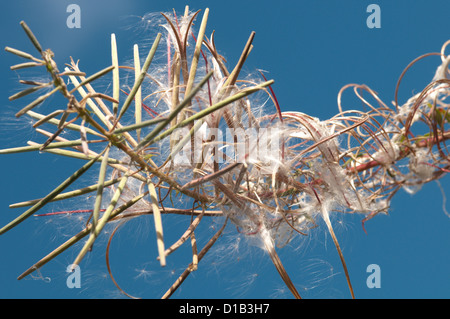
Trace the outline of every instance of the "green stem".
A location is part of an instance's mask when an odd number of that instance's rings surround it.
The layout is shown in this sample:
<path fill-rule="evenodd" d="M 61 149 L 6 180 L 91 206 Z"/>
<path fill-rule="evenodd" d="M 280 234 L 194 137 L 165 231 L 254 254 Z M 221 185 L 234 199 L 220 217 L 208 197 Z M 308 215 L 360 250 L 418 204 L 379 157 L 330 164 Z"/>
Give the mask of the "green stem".
<path fill-rule="evenodd" d="M 22 222 L 37 211 L 44 206 L 65 189 L 74 182 L 90 168 L 97 160 L 100 155 L 99 156 L 91 160 L 83 166 L 68 178 L 56 188 L 41 200 L 25 212 L 15 219 L 0 229 L 0 235 L 1 235 L 17 225 Z"/>

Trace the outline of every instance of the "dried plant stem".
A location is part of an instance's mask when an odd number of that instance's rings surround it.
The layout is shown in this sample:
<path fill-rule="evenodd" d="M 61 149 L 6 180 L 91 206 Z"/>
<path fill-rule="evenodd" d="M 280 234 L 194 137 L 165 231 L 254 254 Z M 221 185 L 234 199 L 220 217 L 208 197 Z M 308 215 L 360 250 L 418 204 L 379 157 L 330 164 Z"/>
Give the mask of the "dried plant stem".
<path fill-rule="evenodd" d="M 117 123 L 123 115 L 127 110 L 131 103 L 134 99 L 136 94 L 140 88 L 149 68 L 155 54 L 161 38 L 161 33 L 158 33 L 154 42 L 150 50 L 144 63 L 140 74 L 138 78 L 135 82 L 132 89 L 127 97 L 127 98 L 123 104 L 117 119 Z"/>
<path fill-rule="evenodd" d="M 56 87 L 51 91 L 43 95 L 42 95 L 32 102 L 26 106 L 21 110 L 17 113 L 16 112 L 16 117 L 19 117 L 26 113 L 41 103 L 52 95 L 60 89 L 60 87 Z"/>
<path fill-rule="evenodd" d="M 157 239 L 157 243 L 159 258 L 161 266 L 166 266 L 165 248 L 163 236 L 163 228 L 160 210 L 159 209 L 159 203 L 154 185 L 148 176 L 147 186 L 148 184 L 149 194 L 151 198 L 152 208 L 154 220 L 155 228 Z"/>
<path fill-rule="evenodd" d="M 204 209 L 192 222 L 188 228 L 182 236 L 164 252 L 164 253 L 166 257 L 169 255 L 182 245 L 191 235 L 195 229 L 199 224 L 202 218 L 205 214 L 205 213 Z M 194 213 L 196 212 L 191 212 Z"/>
<path fill-rule="evenodd" d="M 0 235 L 4 233 L 17 225 L 22 222 L 43 207 L 65 189 L 74 182 L 90 168 L 98 159 L 98 157 L 91 160 L 83 166 L 68 178 L 45 197 L 35 204 L 33 206 L 18 217 L 0 229 Z"/>
<path fill-rule="evenodd" d="M 136 125 L 140 125 L 142 121 L 142 90 L 140 85 L 135 96 L 135 123 Z M 140 72 L 141 68 L 140 63 L 139 48 L 137 44 L 135 44 L 133 48 L 134 58 L 135 80 L 135 85 L 139 80 Z M 138 143 L 140 141 L 140 137 L 141 131 L 139 128 L 136 132 L 137 136 L 137 139 Z"/>
<path fill-rule="evenodd" d="M 145 137 L 142 140 L 138 145 L 137 148 L 138 151 L 144 147 L 152 143 L 155 137 L 175 118 L 181 112 L 183 108 L 187 106 L 195 95 L 196 95 L 211 76 L 213 72 L 209 72 L 202 80 L 190 93 L 186 95 L 184 99 L 170 114 L 165 121 L 161 122 L 154 130 Z M 173 127 L 165 132 L 175 129 Z"/>
<path fill-rule="evenodd" d="M 210 9 L 206 8 L 202 20 L 196 43 L 195 49 L 192 60 L 188 80 L 186 86 L 185 95 L 189 95 L 193 86 L 196 75 L 201 48 L 203 40 L 205 33 L 207 21 Z M 182 110 L 180 116 L 181 119 L 184 119 L 184 110 Z M 186 36 L 187 39 L 187 33 Z"/>
<path fill-rule="evenodd" d="M 109 220 L 112 213 L 115 207 L 126 184 L 126 182 L 129 176 L 125 174 L 121 179 L 112 199 L 111 199 L 110 203 L 108 207 L 99 221 L 95 228 L 93 227 L 89 238 L 81 250 L 76 258 L 73 263 L 74 266 L 79 264 L 84 257 L 86 253 L 90 250 L 96 238 L 97 238 L 101 231 Z"/>
<path fill-rule="evenodd" d="M 363 213 L 362 224 L 380 213 L 388 211 L 392 197 L 402 188 L 413 193 L 424 184 L 440 178 L 450 171 L 448 141 L 450 137 L 449 74 L 450 57 L 445 55 L 448 40 L 438 53 L 426 54 L 409 63 L 396 85 L 394 108 L 388 107 L 373 90 L 365 85 L 349 84 L 340 89 L 337 100 L 339 113 L 330 119 L 322 120 L 300 112 L 282 111 L 275 94 L 272 80 L 267 81 L 263 73 L 256 79 L 240 79 L 244 64 L 253 48 L 255 32 L 251 33 L 232 72 L 228 71 L 225 58 L 217 52 L 213 31 L 209 38 L 205 37 L 209 11 L 205 10 L 196 38 L 192 29 L 199 11 L 193 12 L 186 6 L 184 14 L 178 18 L 176 12 L 164 14 L 167 47 L 162 65 L 155 66 L 154 62 L 163 34 L 158 33 L 141 68 L 138 45 L 133 46 L 133 66 L 119 66 L 116 36 L 111 34 L 111 65 L 87 77 L 73 60 L 62 73 L 58 70 L 52 50 L 44 50 L 27 25 L 20 23 L 40 57 L 7 46 L 4 50 L 28 61 L 11 66 L 13 70 L 44 67 L 52 80 L 47 83 L 31 80 L 19 80 L 28 87 L 9 97 L 11 101 L 33 94 L 38 96 L 15 114 L 18 118 L 26 114 L 36 121 L 32 127 L 46 140 L 40 143 L 29 141 L 27 146 L 2 149 L 0 155 L 36 151 L 81 159 L 87 162 L 45 197 L 14 204 L 10 208 L 32 206 L 0 230 L 0 235 L 16 226 L 50 202 L 96 192 L 94 206 L 90 209 L 38 214 L 44 216 L 86 212 L 91 213 L 83 230 L 62 244 L 23 273 L 19 279 L 39 268 L 88 235 L 73 264 L 79 264 L 109 223 L 152 214 L 156 233 L 157 260 L 165 267 L 169 255 L 190 239 L 192 261 L 162 298 L 169 298 L 193 271 L 201 268 L 200 261 L 220 237 L 229 219 L 240 233 L 260 239 L 284 283 L 296 299 L 300 296 L 275 249 L 287 244 L 297 235 L 306 236 L 319 225 L 315 220 L 322 217 L 339 255 L 352 298 L 354 294 L 345 260 L 330 220 L 330 213 Z M 429 85 L 401 105 L 397 101 L 399 85 L 407 70 L 419 60 L 432 55 L 439 55 L 442 62 Z M 191 221 L 183 233 L 169 248 L 165 248 L 162 218 L 164 214 L 183 215 Z M 224 224 L 199 252 L 197 246 L 201 241 L 197 227 L 206 216 L 226 218 Z M 94 185 L 63 192 L 98 161 L 100 165 Z M 32 110 L 57 92 L 67 100 L 67 108 L 58 107 L 43 115 Z M 346 89 L 350 89 L 367 110 L 343 110 L 341 98 Z M 112 71 L 111 96 L 94 90 L 95 81 L 106 77 Z M 107 244 L 106 261 L 111 279 L 120 291 L 131 298 L 136 298 L 122 290 L 112 275 L 109 259 L 109 247 L 121 223 L 113 231 Z M 209 129 L 239 131 L 223 144 Z M 129 83 L 119 77 L 119 69 L 134 72 Z M 179 202 L 193 206 L 190 210 L 177 207 Z M 75 131 L 78 139 L 64 134 L 69 130 Z M 106 202 L 106 188 L 111 186 L 112 191 Z M 143 98 L 142 93 L 148 90 L 149 94 Z M 129 84 L 131 90 L 121 90 Z M 123 102 L 121 92 L 127 95 Z"/>
<path fill-rule="evenodd" d="M 69 92 L 70 95 L 82 87 L 100 78 L 105 75 L 116 68 L 114 67 L 116 66 L 112 65 L 101 70 L 87 78 L 83 79 L 81 83 L 75 84 L 75 87 L 70 91 Z M 69 71 L 66 67 L 67 72 L 69 72 Z"/>
<path fill-rule="evenodd" d="M 162 297 L 162 299 L 168 299 L 173 294 L 189 275 L 192 271 L 193 267 L 193 263 L 191 263 L 169 289 Z M 198 262 L 202 261 L 201 260 L 218 239 L 224 230 L 228 220 L 227 218 L 222 226 L 216 233 L 208 242 L 198 255 Z"/>
<path fill-rule="evenodd" d="M 52 83 L 50 82 L 45 84 L 40 85 L 36 85 L 34 86 L 19 92 L 9 97 L 9 100 L 12 101 L 28 95 L 33 93 L 43 88 L 50 86 Z"/>
<path fill-rule="evenodd" d="M 98 184 L 95 202 L 94 204 L 94 208 L 92 216 L 92 225 L 93 225 L 92 229 L 94 230 L 97 226 L 98 221 L 102 203 L 104 186 L 105 180 L 108 161 L 110 148 L 110 145 L 108 145 L 103 156 L 100 169 L 98 181 Z"/>
<path fill-rule="evenodd" d="M 350 292 L 353 299 L 355 299 L 355 297 L 349 274 L 343 254 L 336 236 L 333 229 L 329 216 L 329 214 L 325 207 L 322 204 L 322 216 L 326 224 L 334 243 L 337 250 L 343 267 Z"/>
<path fill-rule="evenodd" d="M 40 268 L 47 263 L 66 250 L 88 235 L 92 232 L 92 224 L 88 224 L 85 229 L 84 229 L 77 234 L 72 237 L 64 243 L 44 257 L 24 272 L 17 278 L 18 280 L 22 279 L 31 273 Z M 131 200 L 117 208 L 111 213 L 110 217 L 110 221 L 115 220 L 118 216 L 121 220 L 120 214 L 140 201 L 144 196 L 148 195 L 148 193 L 144 193 L 137 196 Z"/>
<path fill-rule="evenodd" d="M 99 184 L 94 184 L 96 185 L 93 185 L 76 190 L 64 193 L 62 193 L 54 197 L 51 201 L 57 201 L 71 198 L 87 194 L 95 191 L 99 188 Z M 9 208 L 18 208 L 22 207 L 31 206 L 37 203 L 43 199 L 34 199 L 36 200 L 31 200 L 23 202 L 16 203 L 9 206 Z M 116 183 L 121 179 L 117 178 L 111 180 L 103 182 L 103 188 L 108 187 Z"/>
<path fill-rule="evenodd" d="M 112 232 L 107 244 L 105 257 L 106 261 L 106 263 L 109 275 L 114 284 L 119 290 L 122 293 L 128 297 L 132 299 L 140 299 L 130 294 L 129 294 L 122 289 L 117 282 L 112 274 L 109 258 L 110 247 L 112 239 L 115 234 L 120 227 L 128 221 L 124 220 L 119 223 L 115 228 L 113 232 Z"/>
<path fill-rule="evenodd" d="M 47 117 L 43 115 L 32 111 L 28 111 L 26 114 L 35 119 L 41 120 Z M 66 130 L 67 129 L 68 129 L 80 132 L 81 130 L 81 126 L 73 123 L 69 123 L 71 124 L 65 125 Z M 86 133 L 100 137 L 104 137 L 105 136 L 101 134 L 96 131 L 89 128 L 85 128 L 86 132 Z M 45 122 L 55 125 L 59 125 L 59 121 L 55 119 L 50 119 Z"/>
<path fill-rule="evenodd" d="M 155 143 L 172 134 L 175 129 L 180 128 L 186 126 L 195 121 L 199 120 L 212 113 L 230 104 L 231 103 L 243 98 L 257 91 L 258 91 L 267 86 L 273 84 L 274 80 L 271 80 L 255 86 L 248 88 L 213 105 L 195 114 L 180 122 L 174 127 L 169 128 L 165 132 L 160 134 L 153 140 L 151 142 Z"/>
<path fill-rule="evenodd" d="M 113 73 L 113 99 L 119 102 L 120 87 L 119 68 L 118 55 L 116 39 L 115 34 L 111 34 L 111 44 L 112 64 L 113 68 L 114 66 Z M 118 111 L 118 107 L 119 103 L 113 103 L 112 107 L 113 109 L 113 114 L 117 115 Z"/>
<path fill-rule="evenodd" d="M 44 63 L 46 62 L 42 60 L 36 58 L 30 54 L 10 47 L 5 47 L 5 51 L 16 55 L 23 58 L 35 61 L 35 62 Z"/>
<path fill-rule="evenodd" d="M 272 261 L 284 282 L 296 299 L 301 299 L 301 297 L 291 280 L 286 271 L 276 251 L 271 237 L 268 233 L 266 228 L 264 226 L 261 231 L 261 236 L 265 247 Z"/>
<path fill-rule="evenodd" d="M 4 149 L 0 150 L 0 154 L 9 154 L 27 152 L 40 150 L 42 148 L 43 144 L 36 144 L 34 145 L 27 146 L 12 148 Z M 65 147 L 71 147 L 78 146 L 82 144 L 82 140 L 74 140 L 76 141 L 71 140 L 73 141 L 55 142 L 48 145 L 47 144 L 46 150 L 51 149 Z M 87 143 L 95 143 L 102 142 L 104 141 L 90 141 Z"/>

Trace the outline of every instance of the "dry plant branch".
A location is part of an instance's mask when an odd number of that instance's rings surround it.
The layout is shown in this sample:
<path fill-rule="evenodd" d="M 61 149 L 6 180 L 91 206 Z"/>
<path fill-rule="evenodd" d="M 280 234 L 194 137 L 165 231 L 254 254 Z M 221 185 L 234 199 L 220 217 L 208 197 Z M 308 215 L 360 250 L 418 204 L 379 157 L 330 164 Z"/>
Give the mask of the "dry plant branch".
<path fill-rule="evenodd" d="M 189 241 L 192 251 L 192 262 L 162 298 L 170 297 L 191 272 L 202 269 L 201 260 L 220 237 L 228 221 L 235 225 L 237 230 L 247 236 L 260 239 L 285 284 L 296 298 L 300 296 L 276 252 L 297 236 L 306 236 L 317 228 L 318 220 L 323 219 L 332 237 L 342 263 L 352 297 L 355 297 L 343 255 L 329 215 L 356 213 L 362 214 L 363 223 L 378 214 L 388 211 L 392 197 L 402 187 L 414 192 L 424 184 L 443 177 L 450 169 L 448 146 L 450 116 L 448 98 L 450 93 L 449 66 L 450 56 L 445 55 L 446 42 L 438 53 L 427 54 L 413 61 L 401 75 L 396 89 L 394 108 L 389 108 L 373 90 L 364 85 L 348 84 L 338 94 L 338 114 L 331 119 L 321 120 L 300 112 L 282 111 L 271 85 L 262 72 L 263 83 L 258 79 L 240 79 L 244 63 L 252 51 L 255 32 L 251 34 L 236 65 L 230 72 L 216 47 L 213 32 L 208 39 L 205 35 L 209 10 L 205 10 L 196 38 L 192 30 L 199 11 L 192 13 L 187 7 L 183 15 L 164 14 L 166 34 L 158 33 L 141 68 L 139 47 L 135 44 L 133 67 L 119 65 L 118 39 L 113 35 L 111 39 L 111 65 L 89 77 L 72 60 L 65 72 L 60 73 L 50 50 L 43 50 L 30 28 L 22 21 L 22 27 L 39 54 L 37 58 L 28 53 L 8 47 L 6 51 L 33 62 L 12 66 L 13 70 L 43 66 L 52 78 L 50 84 L 21 80 L 28 88 L 10 97 L 11 102 L 53 87 L 21 109 L 15 116 L 27 115 L 36 120 L 35 129 L 44 135 L 47 140 L 26 146 L 0 150 L 0 154 L 39 151 L 84 159 L 88 162 L 45 197 L 14 204 L 10 208 L 32 206 L 0 230 L 0 235 L 15 227 L 50 202 L 64 200 L 95 192 L 96 200 L 86 227 L 20 275 L 19 280 L 38 269 L 86 236 L 87 240 L 74 262 L 79 265 L 107 224 L 152 214 L 154 218 L 158 258 L 162 267 L 171 253 Z M 398 86 L 407 71 L 417 60 L 439 54 L 442 62 L 430 84 L 402 105 L 398 101 Z M 167 214 L 191 216 L 191 224 L 171 246 L 165 243 L 162 221 Z M 211 216 L 225 217 L 223 225 L 198 253 L 196 229 L 202 221 Z M 32 110 L 58 91 L 67 101 L 67 108 L 54 110 L 48 114 L 41 114 Z M 64 193 L 65 189 L 99 162 L 100 168 L 97 183 Z M 367 107 L 368 111 L 344 110 L 341 98 L 346 89 L 352 89 L 356 97 Z M 95 82 L 113 71 L 112 96 L 95 91 Z M 130 84 L 125 100 L 121 103 L 119 70 L 133 73 L 134 82 Z M 160 42 L 166 40 L 167 65 L 162 69 L 153 67 L 152 62 L 159 51 Z M 118 286 L 113 277 L 109 263 L 109 247 L 117 225 L 108 242 L 107 264 L 111 277 L 121 292 L 133 298 Z M 60 135 L 68 129 L 78 133 L 79 139 L 65 139 Z M 192 205 L 192 209 L 185 209 L 172 204 L 173 197 Z M 261 97 L 273 103 L 272 108 L 261 106 Z M 144 87 L 153 91 L 146 98 L 142 97 Z M 195 45 L 189 45 L 191 35 Z"/>

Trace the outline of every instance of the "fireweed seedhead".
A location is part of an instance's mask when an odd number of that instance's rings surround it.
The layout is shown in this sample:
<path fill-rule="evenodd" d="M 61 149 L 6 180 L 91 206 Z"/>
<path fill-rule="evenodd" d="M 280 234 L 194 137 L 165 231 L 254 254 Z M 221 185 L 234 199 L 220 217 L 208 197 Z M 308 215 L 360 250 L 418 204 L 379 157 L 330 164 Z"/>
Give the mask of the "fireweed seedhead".
<path fill-rule="evenodd" d="M 362 213 L 363 223 L 378 214 L 388 211 L 392 197 L 401 188 L 415 193 L 424 183 L 441 178 L 449 169 L 449 156 L 446 142 L 449 137 L 449 56 L 445 55 L 446 42 L 439 54 L 442 62 L 430 84 L 403 104 L 399 104 L 396 95 L 393 107 L 388 107 L 367 85 L 346 85 L 338 95 L 338 114 L 331 119 L 322 120 L 300 112 L 282 111 L 270 84 L 262 72 L 256 76 L 242 76 L 242 68 L 252 48 L 254 32 L 249 38 L 236 65 L 230 70 L 216 47 L 214 32 L 208 37 L 206 31 L 209 10 L 192 12 L 186 8 L 184 14 L 168 13 L 141 17 L 147 29 L 156 28 L 148 21 L 156 21 L 162 30 L 145 53 L 135 44 L 133 61 L 119 65 L 116 37 L 111 37 L 112 65 L 88 77 L 73 59 L 65 70 L 58 69 L 50 50 L 44 51 L 24 21 L 21 25 L 39 53 L 39 57 L 7 47 L 7 51 L 31 61 L 11 68 L 45 66 L 51 79 L 49 83 L 27 82 L 27 89 L 12 96 L 11 100 L 40 91 L 38 98 L 17 112 L 16 117 L 27 115 L 35 120 L 36 131 L 45 137 L 43 142 L 0 151 L 6 153 L 38 151 L 83 159 L 87 162 L 44 198 L 10 205 L 14 207 L 31 207 L 0 230 L 0 235 L 16 226 L 50 202 L 70 199 L 88 194 L 95 197 L 89 219 L 84 228 L 18 277 L 27 276 L 82 239 L 87 238 L 73 264 L 79 264 L 108 223 L 116 226 L 107 244 L 107 264 L 112 280 L 124 294 L 131 297 L 118 286 L 109 268 L 109 244 L 117 229 L 125 221 L 149 214 L 153 215 L 159 263 L 164 266 L 171 253 L 183 245 L 192 245 L 192 262 L 162 297 L 169 298 L 189 274 L 201 267 L 200 261 L 220 237 L 227 223 L 231 222 L 240 234 L 258 240 L 271 259 L 287 287 L 295 297 L 301 298 L 276 252 L 297 236 L 307 236 L 316 230 L 319 219 L 324 221 L 340 256 L 352 296 L 353 291 L 346 265 L 330 219 L 331 214 Z M 166 214 L 191 216 L 191 223 L 179 239 L 169 246 L 165 240 L 162 220 Z M 224 222 L 202 248 L 197 247 L 195 232 L 202 220 L 212 216 L 224 216 Z M 57 92 L 66 98 L 68 107 L 41 114 L 32 109 Z M 341 100 L 342 93 L 349 88 L 365 106 L 367 111 L 344 110 Z M 94 166 L 99 166 L 95 183 L 72 191 L 64 191 Z M 111 73 L 113 78 L 109 94 L 96 92 L 95 80 Z M 77 139 L 62 135 L 69 130 L 76 133 Z M 200 21 L 198 31 L 193 30 L 193 21 Z"/>

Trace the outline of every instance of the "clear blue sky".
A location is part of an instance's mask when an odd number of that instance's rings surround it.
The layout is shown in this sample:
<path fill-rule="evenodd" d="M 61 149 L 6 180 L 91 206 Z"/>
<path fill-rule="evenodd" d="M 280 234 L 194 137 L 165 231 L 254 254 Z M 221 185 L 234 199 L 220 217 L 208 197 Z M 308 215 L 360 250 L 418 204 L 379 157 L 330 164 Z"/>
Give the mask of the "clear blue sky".
<path fill-rule="evenodd" d="M 245 66 L 246 71 L 261 69 L 268 71 L 267 77 L 275 80 L 274 89 L 283 111 L 300 111 L 325 120 L 337 113 L 336 99 L 339 88 L 349 83 L 363 83 L 373 88 L 388 105 L 394 98 L 395 84 L 403 69 L 415 58 L 425 53 L 439 51 L 443 43 L 450 38 L 450 1 L 244 1 L 231 0 L 227 1 L 188 1 L 192 10 L 210 8 L 207 35 L 216 30 L 216 45 L 228 61 L 230 68 L 235 64 L 251 31 L 256 31 L 253 50 Z M 357 298 L 450 298 L 450 219 L 442 210 L 443 197 L 434 181 L 412 197 L 401 190 L 395 198 L 389 215 L 376 217 L 366 224 L 367 234 L 361 228 L 361 216 L 349 216 L 336 225 L 336 231 L 343 249 Z M 0 13 L 0 47 L 8 46 L 35 53 L 18 22 L 25 19 L 44 47 L 52 49 L 61 68 L 72 57 L 80 60 L 80 66 L 90 74 L 110 65 L 110 33 L 116 33 L 121 58 L 129 59 L 133 42 L 150 42 L 143 33 L 126 27 L 133 19 L 146 13 L 175 10 L 183 12 L 185 4 L 181 1 L 125 1 L 121 0 L 105 1 L 2 1 Z M 81 227 L 79 223 L 73 226 L 73 220 L 41 217 L 32 217 L 17 228 L 0 237 L 0 298 L 108 298 L 121 297 L 108 277 L 104 260 L 105 239 L 94 246 L 94 250 L 81 265 L 82 276 L 80 289 L 66 288 L 66 269 L 78 252 L 78 246 L 46 265 L 36 277 L 17 281 L 16 277 L 35 262 L 44 256 Z M 291 298 L 267 255 L 238 236 L 233 227 L 229 227 L 211 254 L 201 262 L 200 269 L 189 277 L 174 298 Z M 159 298 L 189 263 L 189 251 L 177 254 L 162 271 L 156 261 L 151 219 L 142 219 L 125 226 L 112 243 L 111 257 L 113 272 L 123 288 L 131 294 L 146 298 Z M 47 154 L 1 155 L 2 178 L 0 184 L 0 224 L 4 225 L 24 210 L 9 210 L 8 204 L 43 196 L 82 164 L 76 160 L 62 160 Z M 350 298 L 339 258 L 330 238 L 323 229 L 310 239 L 302 242 L 300 246 L 280 251 L 280 255 L 294 283 L 305 298 Z M 16 57 L 1 50 L 0 66 L 1 100 L 2 108 L 0 134 L 1 148 L 25 145 L 26 141 L 37 137 L 26 121 L 14 121 L 13 115 L 21 106 L 20 102 L 10 102 L 7 97 L 18 91 L 18 74 L 9 70 L 10 65 L 22 62 Z M 440 59 L 433 57 L 419 63 L 407 76 L 400 90 L 400 101 L 421 90 L 432 78 Z M 66 27 L 67 5 L 77 3 L 81 9 L 81 29 L 70 29 Z M 366 7 L 373 2 L 381 7 L 381 29 L 368 29 Z M 381 268 L 381 288 L 368 289 L 366 267 L 375 263 Z M 212 221 L 202 221 L 206 226 L 197 236 L 210 236 L 212 227 L 220 225 Z M 55 210 L 86 208 L 86 203 L 74 202 L 72 207 L 55 206 Z M 182 230 L 187 222 L 167 219 L 166 223 Z M 440 181 L 448 197 L 450 182 L 448 177 Z M 355 109 L 361 105 L 353 99 Z"/>

